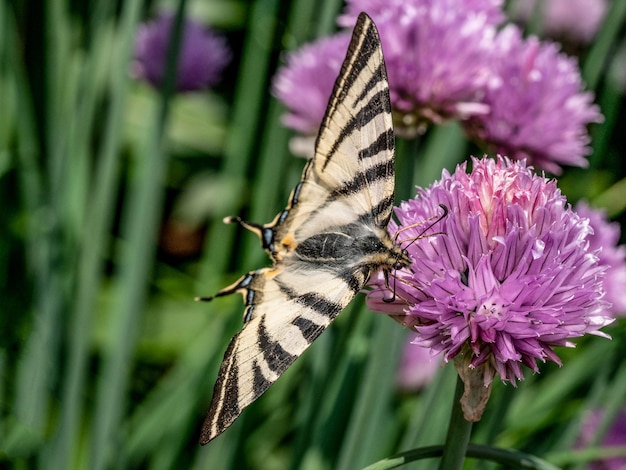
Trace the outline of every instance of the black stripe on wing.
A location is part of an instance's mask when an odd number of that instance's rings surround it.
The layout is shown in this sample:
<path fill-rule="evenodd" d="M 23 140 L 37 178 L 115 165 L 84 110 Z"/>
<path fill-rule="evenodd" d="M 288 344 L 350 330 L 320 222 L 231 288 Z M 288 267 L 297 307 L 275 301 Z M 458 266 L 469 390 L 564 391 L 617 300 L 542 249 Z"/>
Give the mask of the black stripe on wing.
<path fill-rule="evenodd" d="M 298 355 L 293 355 L 287 352 L 278 341 L 274 341 L 268 331 L 265 324 L 265 316 L 260 320 L 257 332 L 257 343 L 263 355 L 263 357 L 269 369 L 278 374 L 281 374 L 292 363 L 297 359 Z M 265 389 L 262 389 L 258 394 L 262 393 Z"/>
<path fill-rule="evenodd" d="M 394 176 L 394 160 L 388 160 L 382 162 L 356 174 L 352 180 L 348 181 L 342 186 L 338 188 L 330 194 L 327 200 L 332 201 L 340 197 L 354 194 L 368 187 L 378 180 L 391 178 L 392 180 Z"/>
<path fill-rule="evenodd" d="M 336 82 L 323 120 L 316 141 L 316 150 L 321 141 L 325 139 L 326 129 L 337 127 L 332 117 L 340 104 L 350 109 L 358 109 L 349 122 L 343 124 L 339 132 L 328 153 L 322 166 L 323 170 L 335 153 L 342 142 L 356 129 L 360 128 L 382 113 L 390 113 L 391 110 L 387 80 L 378 31 L 370 18 L 362 12 L 358 18 L 347 54 Z M 379 60 L 375 70 L 369 70 L 368 65 L 373 55 L 379 55 Z M 366 83 L 361 90 L 355 90 L 356 84 L 360 79 Z M 380 88 L 369 101 L 363 102 L 371 91 Z"/>
<path fill-rule="evenodd" d="M 382 114 L 391 112 L 391 108 L 388 89 L 386 87 L 373 95 L 368 102 L 363 104 L 356 114 L 354 114 L 348 122 L 343 125 L 337 137 L 334 141 L 330 149 L 325 157 L 325 161 L 321 168 L 324 170 L 343 142 L 353 134 L 355 130 L 359 130 L 376 118 Z M 323 136 L 325 128 L 323 123 L 319 136 Z"/>
<path fill-rule="evenodd" d="M 373 219 L 378 226 L 382 228 L 386 228 L 392 214 L 392 209 L 394 201 L 394 196 L 393 194 L 382 200 L 372 208 L 370 213 L 362 214 L 357 221 L 364 223 L 370 223 Z"/>
<path fill-rule="evenodd" d="M 389 152 L 393 152 L 395 148 L 394 133 L 393 129 L 389 128 L 378 136 L 375 140 L 370 143 L 370 145 L 360 150 L 358 156 L 359 160 L 367 159 L 375 156 L 384 151 Z"/>
<path fill-rule="evenodd" d="M 336 317 L 336 316 L 344 307 L 319 293 L 313 292 L 300 293 L 296 291 L 291 287 L 276 279 L 276 283 L 279 287 L 281 292 L 286 295 L 288 299 L 313 310 L 325 316 L 329 317 L 329 322 Z M 339 276 L 338 280 L 342 278 Z"/>
<path fill-rule="evenodd" d="M 335 318 L 339 314 L 344 307 L 340 304 L 336 303 L 319 293 L 313 292 L 309 292 L 304 294 L 298 295 L 295 301 L 300 304 L 313 310 L 327 317 L 331 320 Z"/>
<path fill-rule="evenodd" d="M 231 341 L 225 353 L 214 389 L 211 404 L 203 425 L 200 439 L 200 443 L 204 445 L 221 433 L 240 415 L 241 411 L 239 407 L 239 389 L 238 385 L 239 371 L 234 352 L 238 343 L 239 333 Z"/>
<path fill-rule="evenodd" d="M 310 217 L 323 212 L 339 200 L 352 197 L 361 198 L 361 191 L 367 191 L 368 187 L 381 180 L 390 180 L 393 185 L 394 173 L 394 160 L 390 159 L 377 164 L 357 173 L 351 180 L 346 182 L 329 194 L 324 202 L 318 205 L 316 209 L 310 213 Z M 366 222 L 370 222 L 374 221 L 377 226 L 386 227 L 390 217 L 394 199 L 393 191 L 389 196 L 377 201 L 365 212 L 360 214 L 355 211 L 355 216 L 359 221 Z"/>
<path fill-rule="evenodd" d="M 355 103 L 362 102 L 366 97 L 373 89 L 382 87 L 384 90 L 388 90 L 388 81 L 381 48 L 381 61 L 378 65 L 376 69 L 372 74 L 365 86 L 357 98 L 356 97 Z M 378 44 L 376 45 L 372 45 L 372 47 L 383 48 Z"/>

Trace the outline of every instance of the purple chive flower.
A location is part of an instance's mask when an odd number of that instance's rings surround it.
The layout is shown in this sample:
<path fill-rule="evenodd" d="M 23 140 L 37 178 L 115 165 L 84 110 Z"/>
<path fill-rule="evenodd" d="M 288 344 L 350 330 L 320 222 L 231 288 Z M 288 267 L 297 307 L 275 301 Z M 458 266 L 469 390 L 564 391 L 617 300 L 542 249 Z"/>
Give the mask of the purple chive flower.
<path fill-rule="evenodd" d="M 585 157 L 590 152 L 587 125 L 603 121 L 598 106 L 593 104 L 593 93 L 582 91 L 582 82 L 576 61 L 560 53 L 556 44 L 539 42 L 537 38 L 531 37 L 524 40 L 518 27 L 510 25 L 498 34 L 491 70 L 494 78 L 485 89 L 484 103 L 491 109 L 489 113 L 475 116 L 466 123 L 466 129 L 471 136 L 485 143 L 495 151 L 517 159 L 525 159 L 530 163 L 556 174 L 561 173 L 560 165 L 568 165 L 586 167 L 588 163 Z"/>
<path fill-rule="evenodd" d="M 538 8 L 541 16 L 540 23 L 541 28 L 548 36 L 578 43 L 587 43 L 591 41 L 599 29 L 607 12 L 609 5 L 607 0 L 540 0 L 539 4 L 536 0 L 519 0 L 514 4 L 513 17 L 524 22 L 530 21 Z"/>
<path fill-rule="evenodd" d="M 376 23 L 380 33 L 388 74 L 391 100 L 396 122 L 396 132 L 401 135 L 413 136 L 423 131 L 426 125 L 431 122 L 438 123 L 451 118 L 462 118 L 487 112 L 488 108 L 482 102 L 483 90 L 492 76 L 489 60 L 497 25 L 503 18 L 500 1 L 490 0 L 407 0 L 403 1 L 363 0 L 349 1 L 346 13 L 338 19 L 341 26 L 352 27 L 360 11 L 366 11 Z"/>
<path fill-rule="evenodd" d="M 283 122 L 286 126 L 294 129 L 304 134 L 312 135 L 316 134 L 323 118 L 328 101 L 345 55 L 350 39 L 350 33 L 340 33 L 307 45 L 298 50 L 288 54 L 285 66 L 279 70 L 273 81 L 273 94 L 287 107 L 288 112 L 283 118 Z"/>
<path fill-rule="evenodd" d="M 176 87 L 178 91 L 193 91 L 202 89 L 217 83 L 223 70 L 228 63 L 231 55 L 224 38 L 216 34 L 204 26 L 190 19 L 184 19 L 181 46 L 179 54 L 177 83 Z M 133 74 L 158 88 L 164 79 L 169 45 L 175 17 L 171 12 L 162 12 L 152 21 L 143 24 L 139 27 L 135 40 L 135 50 L 133 68 Z"/>
<path fill-rule="evenodd" d="M 500 23 L 505 18 L 502 10 L 503 0 L 443 0 L 439 1 L 433 0 L 348 0 L 345 12 L 340 18 L 338 22 L 344 26 L 349 26 L 353 25 L 360 12 L 364 11 L 376 21 L 385 21 L 391 19 L 398 19 L 392 17 L 397 13 L 410 16 L 415 10 L 424 9 L 430 9 L 434 6 L 443 4 L 445 9 L 456 7 L 457 8 L 468 14 L 478 14 L 486 16 L 489 23 L 494 24 Z"/>
<path fill-rule="evenodd" d="M 607 448 L 621 446 L 626 446 L 626 410 L 622 410 L 617 414 L 604 437 L 600 442 L 600 446 Z M 577 448 L 583 448 L 587 447 L 593 443 L 597 431 L 602 422 L 604 415 L 603 410 L 594 410 L 588 414 L 582 425 Z M 591 461 L 586 468 L 589 470 L 623 470 L 626 466 L 626 457 L 615 457 L 596 461 Z"/>
<path fill-rule="evenodd" d="M 463 118 L 487 112 L 488 108 L 482 102 L 483 90 L 491 76 L 489 56 L 498 21 L 502 21 L 501 0 L 394 0 L 387 3 L 381 0 L 355 1 L 350 2 L 345 14 L 339 18 L 339 24 L 351 30 L 360 11 L 367 11 L 376 23 L 381 36 L 389 80 L 391 100 L 396 123 L 396 134 L 414 136 L 423 130 L 425 124 L 455 117 Z M 289 108 L 284 124 L 301 132 L 315 134 L 322 119 L 325 105 L 344 55 L 350 36 L 346 33 L 320 41 L 291 54 L 285 67 L 279 72 L 274 85 L 275 95 Z"/>
<path fill-rule="evenodd" d="M 414 343 L 417 336 L 413 334 L 405 343 L 397 373 L 396 381 L 400 389 L 411 391 L 415 391 L 421 389 L 431 382 L 435 375 L 440 365 L 440 360 L 432 357 L 431 350 Z"/>
<path fill-rule="evenodd" d="M 598 256 L 600 264 L 608 266 L 604 279 L 605 300 L 613 305 L 604 314 L 611 315 L 626 315 L 626 279 L 626 246 L 619 244 L 621 231 L 619 223 L 612 223 L 608 220 L 605 212 L 591 207 L 585 201 L 579 201 L 573 209 L 581 216 L 589 219 L 593 232 L 588 238 L 591 251 L 600 250 Z"/>
<path fill-rule="evenodd" d="M 420 189 L 416 198 L 402 203 L 395 212 L 400 224 L 390 223 L 389 230 L 408 251 L 414 262 L 409 268 L 398 271 L 393 286 L 396 299 L 391 305 L 382 300 L 392 295 L 381 276 L 370 281 L 374 289 L 368 293 L 368 305 L 374 310 L 389 314 L 417 332 L 417 343 L 443 355 L 445 361 L 455 358 L 464 362 L 463 373 L 479 368 L 483 385 L 489 385 L 496 373 L 505 381 L 513 383 L 523 378 L 522 364 L 538 373 L 537 361 L 561 363 L 553 348 L 557 346 L 574 346 L 569 340 L 588 333 L 608 337 L 598 330 L 614 320 L 603 314 L 606 304 L 603 300 L 603 268 L 589 246 L 588 238 L 592 231 L 587 220 L 579 216 L 569 208 L 555 181 L 535 175 L 524 163 L 501 157 L 497 159 L 472 159 L 472 173 L 466 173 L 466 163 L 460 164 L 452 175 L 444 171 L 442 179 L 426 189 Z M 442 214 L 441 204 L 448 208 L 449 213 L 429 228 Z"/>

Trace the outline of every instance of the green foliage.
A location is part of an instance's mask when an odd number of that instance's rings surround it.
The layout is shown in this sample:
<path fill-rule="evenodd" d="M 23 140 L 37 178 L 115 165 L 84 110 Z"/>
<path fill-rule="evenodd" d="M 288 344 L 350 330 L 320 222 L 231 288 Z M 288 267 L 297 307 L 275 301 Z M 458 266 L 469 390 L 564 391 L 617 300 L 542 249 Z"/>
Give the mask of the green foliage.
<path fill-rule="evenodd" d="M 364 309 L 362 300 L 354 302 L 296 364 L 224 434 L 203 449 L 196 443 L 223 352 L 232 334 L 239 329 L 242 306 L 239 298 L 224 298 L 208 304 L 193 303 L 195 295 L 210 295 L 245 271 L 265 264 L 256 237 L 220 223 L 223 216 L 241 214 L 254 221 L 268 221 L 283 207 L 304 163 L 288 154 L 289 132 L 280 124 L 281 106 L 269 95 L 270 80 L 284 50 L 331 31 L 341 2 L 290 2 L 277 0 L 190 2 L 189 11 L 227 30 L 235 58 L 218 90 L 177 96 L 133 81 L 128 71 L 136 26 L 149 12 L 141 0 L 86 2 L 42 2 L 41 10 L 30 2 L 0 2 L 0 195 L 2 204 L 0 242 L 2 305 L 0 312 L 0 464 L 20 468 L 160 468 L 355 469 L 414 447 L 444 443 L 454 388 L 454 372 L 447 365 L 421 394 L 398 393 L 393 378 L 405 335 L 397 325 Z M 584 339 L 576 350 L 563 352 L 565 367 L 546 366 L 540 376 L 529 376 L 517 389 L 497 383 L 483 421 L 474 425 L 473 443 L 519 449 L 560 465 L 571 465 L 591 454 L 570 453 L 586 411 L 603 405 L 610 417 L 625 405 L 626 373 L 622 360 L 626 343 L 623 319 L 609 329 L 615 340 Z M 624 2 L 616 2 L 606 28 L 584 56 L 584 73 L 605 113 L 606 122 L 593 128 L 595 150 L 589 170 L 568 170 L 558 184 L 571 199 L 589 198 L 623 223 L 626 200 L 623 139 L 624 89 L 613 78 L 616 46 L 624 35 Z M 398 194 L 410 198 L 415 184 L 426 185 L 467 156 L 468 147 L 456 125 L 434 128 L 419 141 L 421 160 L 404 160 L 416 143 L 400 141 Z M 408 468 L 433 468 L 430 459 Z"/>

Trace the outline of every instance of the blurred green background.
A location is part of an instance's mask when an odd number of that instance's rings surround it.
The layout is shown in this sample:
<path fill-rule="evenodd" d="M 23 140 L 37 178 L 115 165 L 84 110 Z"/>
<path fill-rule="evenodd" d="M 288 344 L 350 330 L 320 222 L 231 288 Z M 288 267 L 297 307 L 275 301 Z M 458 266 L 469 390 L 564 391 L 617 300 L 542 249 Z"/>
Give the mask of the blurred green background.
<path fill-rule="evenodd" d="M 196 444 L 222 356 L 230 337 L 240 328 L 243 305 L 238 295 L 207 303 L 194 303 L 194 295 L 210 295 L 242 274 L 269 263 L 254 236 L 220 222 L 225 215 L 239 215 L 258 222 L 270 221 L 283 206 L 305 163 L 289 154 L 290 131 L 280 124 L 281 107 L 270 94 L 271 79 L 285 51 L 335 30 L 335 18 L 343 6 L 340 1 L 222 0 L 185 2 L 186 13 L 226 35 L 234 57 L 219 85 L 207 92 L 171 95 L 134 80 L 129 73 L 136 27 L 165 4 L 178 9 L 179 3 L 94 0 L 0 1 L 0 263 L 0 333 L 0 465 L 12 468 L 155 468 L 358 469 L 401 450 L 444 442 L 456 373 L 447 365 L 421 393 L 400 392 L 395 385 L 396 366 L 407 335 L 391 320 L 365 311 L 362 297 L 353 303 L 296 364 L 223 435 L 202 449 Z M 615 339 L 584 338 L 575 350 L 558 351 L 566 366 L 547 365 L 514 388 L 497 382 L 484 419 L 475 426 L 472 442 L 520 449 L 573 468 L 583 457 L 570 452 L 586 412 L 602 405 L 609 421 L 626 403 L 626 336 L 623 319 L 606 329 Z M 625 226 L 624 104 L 624 2 L 617 0 L 595 42 L 579 50 L 583 75 L 605 116 L 605 123 L 592 128 L 594 152 L 588 169 L 566 169 L 558 184 L 572 203 L 584 197 Z M 414 184 L 426 185 L 479 149 L 470 146 L 454 124 L 431 129 L 419 142 L 420 161 L 402 162 L 418 177 L 397 183 L 400 197 L 412 197 Z M 398 148 L 406 154 L 416 143 L 399 140 Z M 429 461 L 410 468 L 433 468 Z"/>

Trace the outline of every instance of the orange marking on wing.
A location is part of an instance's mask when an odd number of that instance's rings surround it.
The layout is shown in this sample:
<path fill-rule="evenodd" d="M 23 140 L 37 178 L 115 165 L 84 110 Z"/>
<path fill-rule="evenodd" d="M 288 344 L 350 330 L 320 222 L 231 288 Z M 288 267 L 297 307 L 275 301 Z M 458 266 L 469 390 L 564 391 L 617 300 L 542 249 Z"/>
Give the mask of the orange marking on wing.
<path fill-rule="evenodd" d="M 288 251 L 292 251 L 296 249 L 297 244 L 295 239 L 292 234 L 287 234 L 281 241 L 281 245 L 287 249 Z"/>

